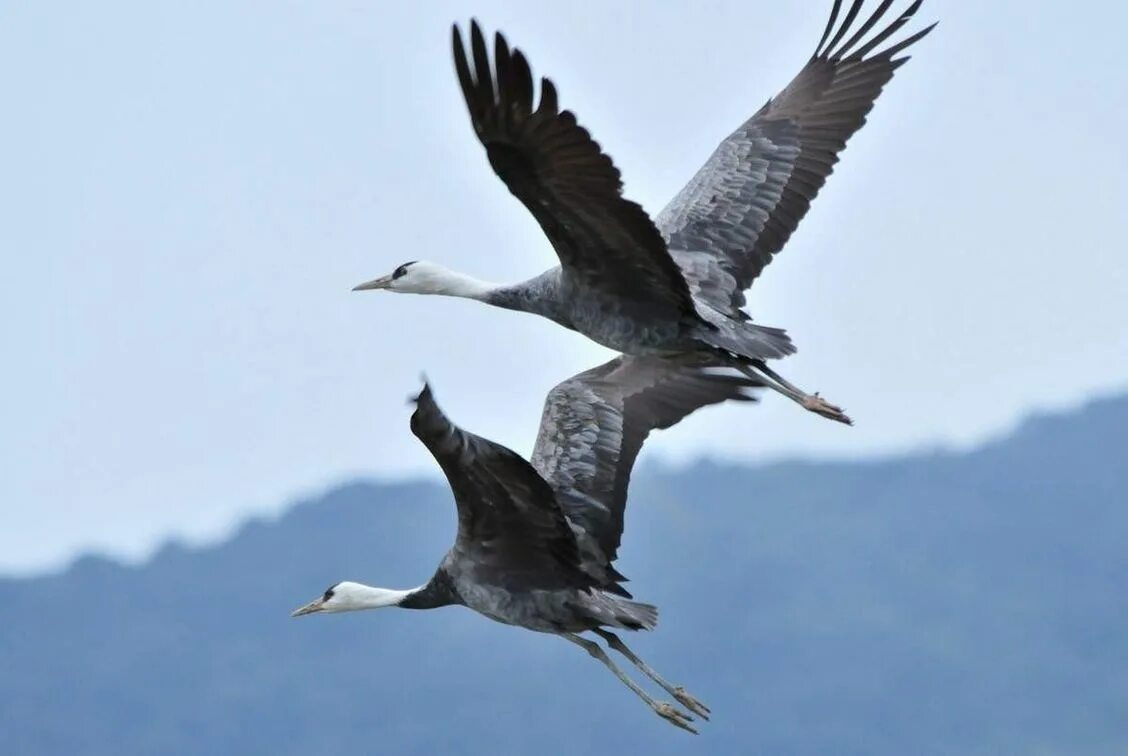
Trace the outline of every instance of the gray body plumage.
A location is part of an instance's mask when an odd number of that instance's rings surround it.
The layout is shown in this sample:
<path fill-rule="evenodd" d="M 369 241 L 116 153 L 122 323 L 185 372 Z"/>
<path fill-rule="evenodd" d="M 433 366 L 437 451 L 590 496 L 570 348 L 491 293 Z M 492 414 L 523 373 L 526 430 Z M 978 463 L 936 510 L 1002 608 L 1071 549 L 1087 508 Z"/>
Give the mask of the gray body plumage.
<path fill-rule="evenodd" d="M 451 603 L 463 605 L 494 621 L 540 632 L 558 634 L 566 632 L 579 633 L 599 627 L 610 627 L 634 630 L 651 629 L 657 623 L 657 610 L 649 605 L 626 600 L 597 590 L 583 590 L 567 587 L 548 588 L 508 587 L 487 581 L 497 577 L 490 572 L 477 569 L 451 554 L 439 569 L 452 583 Z"/>
<path fill-rule="evenodd" d="M 842 1 L 835 0 L 829 22 L 813 56 L 787 86 L 728 137 L 670 204 L 653 221 L 639 205 L 623 198 L 619 171 L 570 111 L 560 109 L 554 83 L 542 77 L 539 100 L 535 99 L 532 73 L 525 56 L 496 34 L 492 61 L 478 24 L 472 23 L 468 52 L 456 27 L 452 38 L 455 65 L 472 124 L 496 174 L 537 219 L 560 259 L 561 266 L 529 281 L 494 292 L 483 300 L 499 306 L 540 314 L 619 352 L 638 355 L 691 354 L 700 362 L 723 365 L 758 365 L 796 351 L 784 330 L 756 325 L 744 310 L 744 292 L 790 237 L 830 173 L 849 137 L 861 127 L 880 92 L 907 57 L 896 57 L 931 30 L 931 26 L 894 44 L 882 47 L 920 8 L 919 0 L 869 38 L 894 1 L 885 0 L 855 28 L 864 0 L 853 0 L 839 24 Z M 812 398 L 781 379 L 774 388 L 803 403 Z"/>
<path fill-rule="evenodd" d="M 644 305 L 631 304 L 605 292 L 578 284 L 569 278 L 563 268 L 555 267 L 528 281 L 495 290 L 486 295 L 484 301 L 495 306 L 539 315 L 578 332 L 607 347 L 626 354 L 639 355 L 666 355 L 696 350 L 701 342 L 695 335 L 701 324 L 694 319 L 655 318 Z"/>
<path fill-rule="evenodd" d="M 574 633 L 605 627 L 639 630 L 655 626 L 656 608 L 632 601 L 620 583 L 625 579 L 612 567 L 620 540 L 630 471 L 646 437 L 652 430 L 669 427 L 700 407 L 728 400 L 751 400 L 748 390 L 759 385 L 749 378 L 718 374 L 656 358 L 623 356 L 558 384 L 548 395 L 535 448 L 530 461 L 495 443 L 460 429 L 449 421 L 436 404 L 429 387 L 420 394 L 410 427 L 439 463 L 451 486 L 458 512 L 458 535 L 430 581 L 400 605 L 409 608 L 429 608 L 451 604 L 463 605 L 499 622 L 547 633 Z"/>

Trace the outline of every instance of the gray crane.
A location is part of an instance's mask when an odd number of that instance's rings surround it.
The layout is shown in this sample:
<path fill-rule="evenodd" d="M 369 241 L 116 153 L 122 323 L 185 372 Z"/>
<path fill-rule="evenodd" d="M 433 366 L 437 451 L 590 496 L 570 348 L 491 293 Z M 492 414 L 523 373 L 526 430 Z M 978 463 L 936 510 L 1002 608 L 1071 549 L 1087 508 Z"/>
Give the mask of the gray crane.
<path fill-rule="evenodd" d="M 452 31 L 455 67 L 475 133 L 484 146 L 492 169 L 538 221 L 560 260 L 560 266 L 516 285 L 493 285 L 422 260 L 405 263 L 386 276 L 358 285 L 356 289 L 457 296 L 543 316 L 617 351 L 629 354 L 675 356 L 682 361 L 735 367 L 818 414 L 850 424 L 842 409 L 797 388 L 767 367 L 766 362 L 796 351 L 784 330 L 754 324 L 745 310 L 745 292 L 790 237 L 835 165 L 848 138 L 861 127 L 883 87 L 908 58 L 899 54 L 928 33 L 932 25 L 889 46 L 882 46 L 914 16 L 922 2 L 917 0 L 877 33 L 866 39 L 894 2 L 885 0 L 850 34 L 864 2 L 853 0 L 840 24 L 841 0 L 835 0 L 829 21 L 812 57 L 795 78 L 728 137 L 666 208 L 653 221 L 639 205 L 623 197 L 619 170 L 571 113 L 559 107 L 556 86 L 542 77 L 539 101 L 535 101 L 533 78 L 526 57 L 497 33 L 492 66 L 479 24 L 471 22 L 469 56 L 456 25 Z"/>
<path fill-rule="evenodd" d="M 404 591 L 340 581 L 311 602 L 294 611 L 292 616 L 396 606 L 415 610 L 462 604 L 495 621 L 559 636 L 577 645 L 604 664 L 654 711 L 674 725 L 693 732 L 693 715 L 707 719 L 710 710 L 682 689 L 667 682 L 637 656 L 610 629 L 651 630 L 657 622 L 656 607 L 633 601 L 621 584 L 625 579 L 612 565 L 620 545 L 629 478 L 635 460 L 649 432 L 671 426 L 699 408 L 727 400 L 755 400 L 749 391 L 762 384 L 751 378 L 677 364 L 658 357 L 622 356 L 558 384 L 547 396 L 537 439 L 530 462 L 505 447 L 454 426 L 438 407 L 427 384 L 417 398 L 410 427 L 440 465 L 452 489 L 458 513 L 457 537 L 432 577 L 422 586 Z M 653 698 L 618 667 L 598 643 L 579 634 L 588 631 L 600 637 L 693 714 Z"/>

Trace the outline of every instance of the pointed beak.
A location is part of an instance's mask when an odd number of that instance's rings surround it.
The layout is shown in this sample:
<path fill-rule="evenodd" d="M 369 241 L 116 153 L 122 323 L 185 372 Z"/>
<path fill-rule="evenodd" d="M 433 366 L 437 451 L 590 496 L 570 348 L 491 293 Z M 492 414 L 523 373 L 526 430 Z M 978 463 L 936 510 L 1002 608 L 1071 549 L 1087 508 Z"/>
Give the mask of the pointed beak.
<path fill-rule="evenodd" d="M 298 617 L 322 611 L 324 602 L 323 598 L 319 598 L 295 610 L 291 613 L 291 617 Z"/>
<path fill-rule="evenodd" d="M 387 288 L 391 283 L 394 276 L 388 275 L 357 285 L 351 291 L 377 290 Z"/>

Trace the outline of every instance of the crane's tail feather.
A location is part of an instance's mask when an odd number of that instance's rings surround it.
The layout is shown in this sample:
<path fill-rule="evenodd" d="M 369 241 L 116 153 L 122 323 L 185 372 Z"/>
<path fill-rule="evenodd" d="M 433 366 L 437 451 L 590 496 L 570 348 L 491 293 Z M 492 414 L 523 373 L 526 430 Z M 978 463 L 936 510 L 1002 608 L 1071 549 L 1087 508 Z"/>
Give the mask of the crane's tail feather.
<path fill-rule="evenodd" d="M 622 628 L 633 630 L 651 630 L 657 625 L 658 617 L 658 609 L 653 605 L 620 599 L 615 599 L 615 619 Z"/>
<path fill-rule="evenodd" d="M 794 354 L 797 350 L 787 332 L 781 328 L 753 325 L 758 337 L 769 344 L 783 356 Z"/>
<path fill-rule="evenodd" d="M 779 359 L 795 353 L 797 349 L 784 329 L 759 325 L 746 321 L 730 321 L 703 336 L 702 341 L 717 349 L 745 360 L 764 360 Z"/>

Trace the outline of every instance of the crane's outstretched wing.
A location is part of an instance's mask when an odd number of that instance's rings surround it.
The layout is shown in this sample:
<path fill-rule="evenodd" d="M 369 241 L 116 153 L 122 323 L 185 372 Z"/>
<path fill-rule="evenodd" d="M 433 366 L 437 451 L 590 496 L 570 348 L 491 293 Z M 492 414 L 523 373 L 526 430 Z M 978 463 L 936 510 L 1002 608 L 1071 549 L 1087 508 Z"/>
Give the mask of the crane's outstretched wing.
<path fill-rule="evenodd" d="M 620 172 L 569 110 L 559 110 L 555 86 L 547 78 L 541 78 L 540 99 L 534 111 L 533 77 L 524 55 L 517 48 L 511 51 L 500 32 L 495 38 L 494 73 L 491 68 L 484 38 L 476 21 L 470 28 L 471 65 L 457 25 L 452 30 L 454 62 L 474 130 L 484 146 L 494 171 L 537 220 L 556 251 L 565 274 L 582 285 L 611 294 L 626 306 L 651 308 L 655 314 L 674 318 L 695 312 L 687 284 L 648 214 L 637 204 L 622 197 Z"/>
<path fill-rule="evenodd" d="M 411 417 L 411 430 L 425 445 L 440 465 L 452 489 L 458 512 L 458 532 L 454 549 L 477 569 L 490 573 L 479 578 L 503 585 L 508 581 L 519 581 L 524 588 L 596 587 L 613 590 L 615 586 L 605 586 L 583 569 L 575 536 L 551 488 L 526 460 L 503 446 L 462 430 L 450 422 L 435 402 L 430 387 L 426 384 L 416 400 L 416 407 Z"/>
<path fill-rule="evenodd" d="M 652 430 L 668 428 L 701 407 L 729 400 L 755 401 L 747 390 L 763 385 L 742 376 L 726 375 L 674 363 L 658 357 L 622 356 L 561 382 L 548 393 L 532 458 L 532 466 L 550 483 L 569 518 L 594 540 L 608 563 L 614 560 L 621 537 L 628 485 L 632 467 L 645 439 Z"/>
<path fill-rule="evenodd" d="M 851 36 L 843 40 L 861 10 L 863 0 L 854 0 L 835 32 L 842 0 L 835 0 L 830 19 L 814 55 L 789 85 L 723 142 L 706 163 L 655 220 L 694 292 L 718 310 L 739 316 L 745 303 L 744 292 L 789 239 L 832 170 L 849 137 L 861 127 L 883 87 L 908 57 L 895 57 L 933 29 L 934 24 L 888 47 L 877 49 L 915 15 L 923 0 L 915 0 L 901 15 L 859 47 L 860 43 L 894 2 L 884 0 Z"/>

